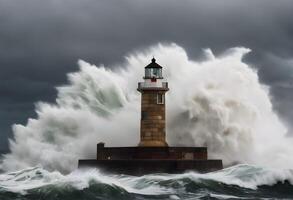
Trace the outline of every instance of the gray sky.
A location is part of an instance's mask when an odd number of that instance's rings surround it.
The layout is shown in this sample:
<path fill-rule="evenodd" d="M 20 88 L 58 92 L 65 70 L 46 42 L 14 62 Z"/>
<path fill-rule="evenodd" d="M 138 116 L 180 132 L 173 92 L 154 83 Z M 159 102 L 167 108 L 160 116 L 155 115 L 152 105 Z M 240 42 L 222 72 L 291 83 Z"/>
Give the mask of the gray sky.
<path fill-rule="evenodd" d="M 123 61 L 123 56 L 132 51 L 138 49 L 161 42 L 174 42 L 184 47 L 192 59 L 201 58 L 202 48 L 209 47 L 218 54 L 229 47 L 242 46 L 252 49 L 251 53 L 245 57 L 245 61 L 258 69 L 261 82 L 271 86 L 271 92 L 274 108 L 293 131 L 293 61 L 293 0 L 143 0 L 45 0 L 0 0 L 0 138 L 0 149 L 7 149 L 7 138 L 12 136 L 11 125 L 16 122 L 25 124 L 28 117 L 34 117 L 34 103 L 38 101 L 54 102 L 56 95 L 55 86 L 66 83 L 66 73 L 77 70 L 76 61 L 80 58 L 92 63 L 98 64 L 102 63 L 111 65 Z"/>

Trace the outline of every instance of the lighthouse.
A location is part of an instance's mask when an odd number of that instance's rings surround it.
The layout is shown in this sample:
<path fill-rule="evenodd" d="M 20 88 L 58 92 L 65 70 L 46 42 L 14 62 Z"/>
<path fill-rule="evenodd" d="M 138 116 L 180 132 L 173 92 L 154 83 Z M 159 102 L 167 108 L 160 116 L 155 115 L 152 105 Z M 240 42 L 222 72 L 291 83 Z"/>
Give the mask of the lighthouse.
<path fill-rule="evenodd" d="M 222 169 L 223 167 L 222 160 L 218 160 L 208 159 L 208 154 L 207 147 L 169 146 L 166 141 L 166 102 L 165 93 L 169 90 L 168 83 L 163 81 L 162 66 L 156 63 L 155 57 L 145 68 L 143 82 L 139 82 L 137 90 L 141 93 L 141 105 L 140 128 L 140 140 L 137 146 L 123 146 L 117 147 L 105 146 L 105 143 L 101 142 L 97 143 L 97 150 L 96 159 L 85 159 L 77 161 L 80 168 L 87 167 L 94 167 L 106 172 L 135 175 L 141 175 L 153 173 L 180 173 L 192 170 L 203 173 Z"/>
<path fill-rule="evenodd" d="M 165 108 L 166 102 L 165 93 L 169 90 L 167 82 L 163 82 L 162 68 L 163 67 L 156 63 L 155 57 L 150 62 L 145 68 L 144 82 L 139 82 L 137 90 L 141 93 L 141 107 L 140 130 L 140 139 L 139 146 L 159 147 L 163 147 L 168 146 L 166 139 L 166 119 Z"/>

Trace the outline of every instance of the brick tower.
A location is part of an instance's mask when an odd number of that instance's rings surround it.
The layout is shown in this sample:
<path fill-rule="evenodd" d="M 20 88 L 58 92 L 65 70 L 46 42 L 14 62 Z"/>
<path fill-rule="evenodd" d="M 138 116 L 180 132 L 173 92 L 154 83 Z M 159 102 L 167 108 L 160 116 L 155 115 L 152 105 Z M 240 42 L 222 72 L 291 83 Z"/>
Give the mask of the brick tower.
<path fill-rule="evenodd" d="M 153 58 L 151 63 L 145 67 L 145 71 L 144 82 L 139 82 L 137 91 L 141 92 L 141 112 L 140 135 L 140 141 L 139 146 L 154 147 L 163 147 L 168 146 L 165 139 L 166 134 L 165 125 L 165 93 L 169 90 L 167 82 L 162 82 L 163 79 L 162 74 L 162 67 L 155 62 L 157 61 Z"/>

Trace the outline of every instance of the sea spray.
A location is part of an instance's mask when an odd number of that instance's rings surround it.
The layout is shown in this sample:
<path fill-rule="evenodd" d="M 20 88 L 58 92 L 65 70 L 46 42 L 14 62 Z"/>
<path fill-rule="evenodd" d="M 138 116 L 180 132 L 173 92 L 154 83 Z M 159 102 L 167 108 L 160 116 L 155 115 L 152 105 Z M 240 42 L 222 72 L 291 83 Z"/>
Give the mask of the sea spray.
<path fill-rule="evenodd" d="M 160 44 L 149 48 L 142 52 L 136 52 L 126 57 L 126 62 L 112 70 L 101 65 L 97 67 L 79 60 L 80 71 L 68 75 L 68 85 L 57 87 L 58 95 L 55 104 L 38 103 L 36 107 L 37 119 L 29 119 L 26 125 L 13 125 L 14 139 L 10 141 L 10 147 L 11 153 L 5 156 L 2 167 L 7 170 L 23 169 L 29 166 L 41 165 L 48 170 L 58 170 L 62 172 L 69 172 L 75 169 L 79 158 L 95 158 L 96 143 L 103 141 L 108 146 L 128 146 L 137 145 L 139 140 L 140 97 L 136 88 L 143 75 L 144 66 L 150 62 L 150 58 L 154 55 L 160 65 L 164 67 L 164 77 L 168 80 L 170 89 L 166 97 L 167 117 L 167 140 L 169 145 L 180 146 L 208 146 L 210 158 L 222 158 L 226 166 L 235 163 L 247 163 L 277 167 L 293 168 L 292 147 L 292 139 L 286 136 L 286 129 L 272 109 L 272 105 L 269 96 L 269 88 L 259 82 L 257 72 L 242 61 L 242 57 L 251 50 L 244 48 L 233 48 L 228 50 L 220 56 L 215 57 L 210 49 L 205 51 L 207 59 L 201 62 L 191 61 L 188 57 L 184 49 L 176 44 L 164 45 Z"/>

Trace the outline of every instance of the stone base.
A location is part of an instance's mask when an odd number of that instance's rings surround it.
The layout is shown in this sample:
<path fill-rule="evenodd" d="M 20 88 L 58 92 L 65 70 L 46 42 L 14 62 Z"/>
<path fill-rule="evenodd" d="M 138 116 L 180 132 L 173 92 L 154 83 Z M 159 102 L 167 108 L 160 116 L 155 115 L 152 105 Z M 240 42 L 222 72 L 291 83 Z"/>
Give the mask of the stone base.
<path fill-rule="evenodd" d="M 103 144 L 97 144 L 97 159 L 89 160 L 79 160 L 78 166 L 79 168 L 90 167 L 98 168 L 106 172 L 134 175 L 140 175 L 154 173 L 181 173 L 187 171 L 196 171 L 202 173 L 223 169 L 222 160 L 207 160 L 207 147 L 156 147 L 155 146 L 149 147 L 142 146 L 136 147 L 104 147 Z"/>
<path fill-rule="evenodd" d="M 133 175 L 142 175 L 154 173 L 182 173 L 188 171 L 195 171 L 200 173 L 204 173 L 219 170 L 223 168 L 221 160 L 79 160 L 79 168 L 86 168 L 84 167 L 93 168 L 98 168 L 104 172 L 105 172 Z"/>

